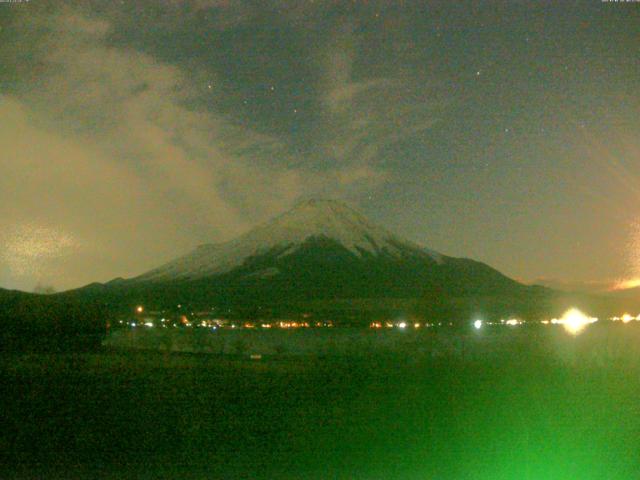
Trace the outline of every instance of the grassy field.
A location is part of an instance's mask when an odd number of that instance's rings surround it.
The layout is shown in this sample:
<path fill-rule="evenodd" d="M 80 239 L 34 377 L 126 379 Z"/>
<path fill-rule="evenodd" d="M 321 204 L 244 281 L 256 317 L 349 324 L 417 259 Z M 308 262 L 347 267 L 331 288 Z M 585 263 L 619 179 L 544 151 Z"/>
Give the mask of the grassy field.
<path fill-rule="evenodd" d="M 0 478 L 5 479 L 237 479 L 436 479 L 445 480 L 582 479 L 637 479 L 640 468 L 640 366 L 630 358 L 619 358 L 606 365 L 582 364 L 579 351 L 570 363 L 525 351 L 519 347 L 484 360 L 477 358 L 421 358 L 399 355 L 319 358 L 298 356 L 253 360 L 218 355 L 111 350 L 90 354 L 0 356 L 2 428 L 0 432 Z"/>

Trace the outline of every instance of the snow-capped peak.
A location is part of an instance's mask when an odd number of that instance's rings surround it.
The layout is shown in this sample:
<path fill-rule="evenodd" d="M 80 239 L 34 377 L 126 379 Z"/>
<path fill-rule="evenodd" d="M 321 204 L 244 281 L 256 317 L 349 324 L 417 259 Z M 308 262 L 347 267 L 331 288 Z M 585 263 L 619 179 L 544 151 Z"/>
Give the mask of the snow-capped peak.
<path fill-rule="evenodd" d="M 377 249 L 387 245 L 393 237 L 391 233 L 380 227 L 372 224 L 363 216 L 354 210 L 339 202 L 331 200 L 309 200 L 299 204 L 291 210 L 276 218 L 272 221 L 256 228 L 246 235 L 246 239 L 250 239 L 258 244 L 268 244 L 277 245 L 301 243 L 309 237 L 318 236 L 324 236 L 336 241 L 356 254 L 360 249 L 372 252 Z"/>
<path fill-rule="evenodd" d="M 298 204 L 294 208 L 266 223 L 256 227 L 236 239 L 220 244 L 205 244 L 186 255 L 147 273 L 137 278 L 141 280 L 162 280 L 176 278 L 197 278 L 226 272 L 240 265 L 248 257 L 267 252 L 277 247 L 286 248 L 285 254 L 293 252 L 306 240 L 313 237 L 330 238 L 358 256 L 364 251 L 376 254 L 384 250 L 387 254 L 400 256 L 405 249 L 420 250 L 438 260 L 439 254 L 398 238 L 385 229 L 370 222 L 361 214 L 340 202 L 332 200 L 308 200 Z"/>

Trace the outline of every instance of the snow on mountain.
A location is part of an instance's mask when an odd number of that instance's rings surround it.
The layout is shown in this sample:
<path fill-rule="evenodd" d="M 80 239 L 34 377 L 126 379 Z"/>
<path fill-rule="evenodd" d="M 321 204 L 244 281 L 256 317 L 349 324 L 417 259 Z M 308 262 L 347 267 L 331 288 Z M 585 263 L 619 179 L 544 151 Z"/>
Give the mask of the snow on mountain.
<path fill-rule="evenodd" d="M 279 255 L 286 255 L 293 252 L 307 240 L 314 237 L 325 237 L 337 242 L 357 256 L 365 252 L 377 255 L 383 252 L 388 255 L 400 257 L 408 252 L 428 254 L 436 261 L 441 262 L 440 254 L 399 238 L 383 228 L 368 221 L 364 216 L 340 202 L 329 200 L 310 200 L 299 204 L 291 210 L 229 242 L 203 245 L 186 255 L 137 277 L 136 280 L 146 280 L 159 281 L 186 278 L 199 278 L 227 272 L 241 265 L 248 257 L 265 253 L 277 248 L 286 249 Z"/>

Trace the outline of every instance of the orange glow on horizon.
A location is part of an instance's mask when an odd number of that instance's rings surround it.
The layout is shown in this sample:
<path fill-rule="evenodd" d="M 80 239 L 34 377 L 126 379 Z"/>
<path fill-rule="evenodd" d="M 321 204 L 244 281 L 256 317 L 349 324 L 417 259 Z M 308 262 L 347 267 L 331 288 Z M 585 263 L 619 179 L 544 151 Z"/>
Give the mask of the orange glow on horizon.
<path fill-rule="evenodd" d="M 635 288 L 640 287 L 640 278 L 634 278 L 632 279 L 620 280 L 612 286 L 610 290 L 614 291 Z"/>

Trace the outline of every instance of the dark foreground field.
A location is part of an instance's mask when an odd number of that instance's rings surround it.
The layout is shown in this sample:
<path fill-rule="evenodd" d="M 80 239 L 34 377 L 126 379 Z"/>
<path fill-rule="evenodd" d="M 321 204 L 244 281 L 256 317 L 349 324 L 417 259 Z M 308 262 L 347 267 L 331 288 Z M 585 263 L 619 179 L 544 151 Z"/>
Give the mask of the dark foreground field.
<path fill-rule="evenodd" d="M 511 479 L 637 479 L 640 471 L 640 370 L 637 365 L 618 361 L 611 365 L 583 367 L 519 355 L 485 362 L 476 360 L 444 359 L 417 362 L 409 358 L 380 357 L 368 360 L 289 358 L 254 361 L 205 355 L 107 352 L 96 354 L 16 356 L 0 356 L 1 385 L 0 479 L 236 479 Z"/>

